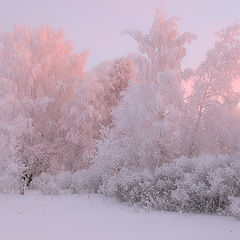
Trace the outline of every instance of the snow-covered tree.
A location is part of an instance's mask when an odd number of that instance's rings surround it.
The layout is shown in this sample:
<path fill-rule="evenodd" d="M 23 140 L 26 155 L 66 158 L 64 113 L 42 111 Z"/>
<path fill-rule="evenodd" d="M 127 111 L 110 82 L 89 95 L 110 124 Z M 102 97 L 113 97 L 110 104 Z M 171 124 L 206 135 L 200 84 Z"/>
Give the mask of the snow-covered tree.
<path fill-rule="evenodd" d="M 96 164 L 106 164 L 113 168 L 118 170 L 124 166 L 145 166 L 153 169 L 163 163 L 172 159 L 178 155 L 178 146 L 179 125 L 182 115 L 181 111 L 184 103 L 183 98 L 183 93 L 181 87 L 181 62 L 186 53 L 184 45 L 192 40 L 195 37 L 189 33 L 179 34 L 175 17 L 167 20 L 161 11 L 157 11 L 150 33 L 144 35 L 140 32 L 130 30 L 125 32 L 136 40 L 138 44 L 140 54 L 137 58 L 134 54 L 133 59 L 138 69 L 138 74 L 132 82 L 127 91 L 123 93 L 123 98 L 121 102 L 112 113 L 114 121 L 114 127 L 109 131 L 103 131 L 104 139 L 98 143 L 98 153 L 95 159 Z"/>
<path fill-rule="evenodd" d="M 191 77 L 193 81 L 193 90 L 186 102 L 186 107 L 182 138 L 183 154 L 190 157 L 204 152 L 215 153 L 229 153 L 239 150 L 239 138 L 240 134 L 239 111 L 238 104 L 240 100 L 240 93 L 234 91 L 233 84 L 237 79 L 240 79 L 240 24 L 236 22 L 231 26 L 223 30 L 217 34 L 218 38 L 213 49 L 209 50 L 205 61 L 201 63 L 199 67 Z"/>
<path fill-rule="evenodd" d="M 60 130 L 59 120 L 61 117 L 61 108 L 63 104 L 73 92 L 75 82 L 81 82 L 85 75 L 84 70 L 84 65 L 87 57 L 87 53 L 77 54 L 73 53 L 72 43 L 64 41 L 64 35 L 62 31 L 56 31 L 47 26 L 43 26 L 37 29 L 32 29 L 25 27 L 15 26 L 12 33 L 4 32 L 0 33 L 0 77 L 5 83 L 4 87 L 8 89 L 0 89 L 1 97 L 0 108 L 4 113 L 1 114 L 0 128 L 4 129 L 1 136 L 1 142 L 5 142 L 15 150 L 13 154 L 16 160 L 27 167 L 27 171 L 37 175 L 44 171 L 53 171 L 61 166 L 66 159 L 62 159 L 61 152 L 61 143 L 64 139 L 64 135 Z M 8 91 L 12 94 L 7 94 Z"/>
<path fill-rule="evenodd" d="M 95 142 L 100 136 L 100 128 L 110 126 L 112 122 L 111 111 L 119 102 L 121 98 L 121 92 L 127 87 L 130 80 L 135 73 L 135 68 L 131 59 L 127 58 L 122 58 L 111 61 L 102 63 L 94 68 L 77 88 L 72 96 L 64 105 L 62 119 L 62 128 L 67 132 L 66 141 L 67 139 L 66 146 L 69 146 L 67 156 L 69 160 L 67 169 L 72 170 L 77 169 L 88 168 L 91 163 L 91 157 L 94 151 L 94 146 Z"/>
<path fill-rule="evenodd" d="M 49 97 L 62 93 L 61 88 L 69 91 L 72 87 L 71 83 L 78 77 L 83 75 L 84 71 L 84 65 L 87 57 L 87 53 L 77 54 L 73 54 L 73 47 L 71 41 L 64 41 L 64 31 L 57 31 L 46 25 L 36 29 L 32 29 L 15 25 L 13 32 L 2 32 L 0 35 L 1 48 L 0 49 L 0 76 L 16 83 L 17 87 L 17 94 L 20 96 L 30 97 L 32 99 L 48 96 Z"/>

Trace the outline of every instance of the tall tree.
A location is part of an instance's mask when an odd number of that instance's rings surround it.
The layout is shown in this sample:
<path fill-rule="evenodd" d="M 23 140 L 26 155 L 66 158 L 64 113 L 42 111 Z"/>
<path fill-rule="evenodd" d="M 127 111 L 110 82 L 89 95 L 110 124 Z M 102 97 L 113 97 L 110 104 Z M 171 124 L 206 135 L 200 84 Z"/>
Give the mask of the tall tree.
<path fill-rule="evenodd" d="M 181 111 L 184 103 L 183 98 L 183 93 L 181 87 L 181 62 L 186 53 L 184 45 L 192 40 L 194 37 L 191 33 L 178 34 L 176 18 L 167 19 L 161 11 L 157 11 L 150 33 L 144 35 L 140 32 L 131 30 L 125 32 L 134 38 L 138 44 L 140 56 L 132 55 L 138 69 L 138 75 L 123 95 L 123 99 L 113 112 L 114 126 L 110 131 L 104 132 L 105 136 L 98 144 L 98 153 L 95 159 L 96 163 L 106 164 L 115 169 L 119 169 L 126 165 L 129 166 L 143 166 L 153 168 L 177 156 L 178 152 L 178 145 L 179 123 L 182 116 Z"/>
<path fill-rule="evenodd" d="M 236 22 L 231 26 L 222 30 L 222 31 L 217 34 L 217 40 L 213 49 L 209 50 L 207 54 L 206 60 L 201 63 L 199 67 L 191 77 L 193 81 L 193 90 L 187 101 L 184 124 L 185 123 L 183 138 L 184 136 L 183 147 L 185 154 L 190 157 L 204 152 L 217 153 L 225 153 L 233 151 L 236 151 L 237 142 L 239 142 L 239 133 L 240 127 L 238 118 L 235 112 L 239 111 L 238 106 L 240 94 L 234 91 L 233 86 L 234 81 L 240 78 L 240 25 Z"/>
<path fill-rule="evenodd" d="M 75 92 L 69 100 L 65 104 L 63 110 L 62 127 L 67 133 L 67 141 L 66 145 L 71 149 L 68 153 L 69 164 L 67 168 L 71 170 L 77 169 L 88 168 L 91 163 L 92 155 L 94 152 L 95 141 L 100 138 L 100 129 L 103 127 L 111 126 L 112 122 L 111 112 L 113 107 L 117 106 L 121 98 L 121 92 L 127 88 L 130 80 L 135 73 L 135 68 L 131 59 L 127 58 L 123 58 L 121 59 L 117 59 L 113 61 L 105 62 L 95 67 L 88 75 L 81 84 L 77 87 Z"/>
<path fill-rule="evenodd" d="M 26 166 L 33 174 L 38 174 L 42 171 L 54 171 L 54 168 L 60 168 L 62 163 L 60 143 L 64 137 L 60 129 L 61 108 L 63 104 L 73 92 L 75 82 L 81 82 L 85 75 L 84 70 L 84 65 L 87 58 L 87 53 L 77 54 L 73 53 L 73 48 L 71 42 L 64 41 L 64 35 L 62 31 L 56 31 L 47 26 L 43 26 L 37 29 L 32 29 L 25 27 L 15 26 L 13 33 L 3 32 L 0 35 L 0 77 L 7 81 L 8 88 L 12 88 L 12 93 L 11 97 L 5 98 L 0 104 L 11 105 L 9 108 L 4 108 L 7 114 L 1 116 L 1 126 L 7 123 L 10 126 L 11 132 L 8 142 L 12 144 L 17 144 L 15 151 L 16 158 Z M 26 125 L 23 124 L 27 121 Z"/>

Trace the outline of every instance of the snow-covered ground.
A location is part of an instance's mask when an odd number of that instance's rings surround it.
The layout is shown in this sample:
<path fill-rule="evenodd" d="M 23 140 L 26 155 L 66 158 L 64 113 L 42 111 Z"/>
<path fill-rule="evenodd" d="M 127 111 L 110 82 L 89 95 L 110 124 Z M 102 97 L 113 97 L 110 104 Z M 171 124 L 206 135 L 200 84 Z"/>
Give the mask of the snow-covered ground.
<path fill-rule="evenodd" d="M 99 195 L 71 195 L 49 196 L 43 196 L 36 193 L 29 193 L 24 196 L 12 196 L 0 195 L 0 240 L 7 240 L 76 240 L 155 240 L 182 240 L 240 240 L 240 221 L 231 217 L 209 216 L 151 211 L 149 212 L 135 208 L 131 208 L 112 200 Z"/>

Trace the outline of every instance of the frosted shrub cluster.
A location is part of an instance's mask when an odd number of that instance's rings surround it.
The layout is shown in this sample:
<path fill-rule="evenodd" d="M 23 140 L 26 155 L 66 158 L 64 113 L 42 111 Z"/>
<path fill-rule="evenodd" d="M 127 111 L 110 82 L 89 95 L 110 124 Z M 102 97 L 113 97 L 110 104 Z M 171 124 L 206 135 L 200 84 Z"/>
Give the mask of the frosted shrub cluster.
<path fill-rule="evenodd" d="M 55 175 L 44 173 L 34 179 L 32 186 L 35 189 L 40 190 L 43 194 L 48 195 L 60 194 L 64 194 L 68 193 L 73 194 L 78 193 L 76 194 L 83 193 L 94 193 L 99 192 L 99 189 L 102 184 L 102 177 L 98 175 L 97 175 L 95 171 L 87 170 L 81 170 L 79 171 L 74 172 L 76 173 L 65 172 L 61 172 Z"/>
<path fill-rule="evenodd" d="M 25 167 L 16 163 L 11 163 L 0 176 L 0 193 L 22 193 L 24 190 L 24 184 L 21 179 L 23 173 L 25 169 Z"/>
<path fill-rule="evenodd" d="M 136 171 L 136 169 L 123 169 L 118 173 L 110 178 L 100 187 L 100 191 L 107 195 L 115 197 L 121 201 L 129 203 L 162 210 L 177 211 L 205 213 L 230 214 L 239 216 L 240 206 L 240 160 L 239 162 L 240 155 L 231 156 L 225 155 L 202 155 L 191 159 L 184 157 L 176 160 L 157 169 L 153 172 Z"/>
<path fill-rule="evenodd" d="M 228 155 L 203 155 L 191 158 L 182 157 L 162 166 L 153 171 L 134 168 L 122 168 L 119 172 L 104 174 L 97 174 L 99 171 L 87 170 L 82 170 L 73 174 L 64 172 L 54 176 L 44 173 L 34 180 L 34 188 L 41 190 L 43 194 L 78 193 L 89 193 L 93 192 L 101 193 L 107 196 L 116 198 L 120 201 L 132 205 L 161 210 L 187 212 L 229 215 L 240 217 L 240 155 L 236 154 L 232 156 Z"/>
<path fill-rule="evenodd" d="M 42 173 L 41 175 L 36 178 L 35 178 L 33 183 L 35 188 L 39 190 L 44 194 L 49 195 L 54 195 L 59 193 L 59 187 L 56 177 L 52 175 L 46 173 Z"/>
<path fill-rule="evenodd" d="M 234 216 L 235 216 L 240 219 L 240 197 L 232 197 L 230 198 L 231 204 L 229 210 L 230 214 Z"/>

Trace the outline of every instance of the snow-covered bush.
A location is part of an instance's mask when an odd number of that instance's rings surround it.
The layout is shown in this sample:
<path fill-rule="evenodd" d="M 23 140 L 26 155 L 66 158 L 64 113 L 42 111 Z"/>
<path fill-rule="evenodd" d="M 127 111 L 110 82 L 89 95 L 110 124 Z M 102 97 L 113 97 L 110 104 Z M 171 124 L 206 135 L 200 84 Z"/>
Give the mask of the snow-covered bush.
<path fill-rule="evenodd" d="M 140 168 L 133 168 L 125 167 L 117 172 L 111 171 L 107 168 L 98 169 L 92 166 L 90 169 L 78 171 L 72 174 L 68 172 L 63 172 L 55 176 L 43 173 L 39 177 L 35 178 L 33 186 L 44 194 L 58 194 L 64 191 L 70 193 L 96 192 L 101 193 L 107 196 L 116 198 L 122 202 L 143 207 L 169 211 L 191 212 L 227 215 L 240 216 L 240 153 L 233 155 L 202 155 L 193 158 L 183 157 L 176 159 L 169 163 L 165 164 L 153 171 Z"/>
<path fill-rule="evenodd" d="M 69 193 L 71 194 L 76 193 L 93 192 L 97 192 L 99 188 L 102 183 L 102 177 L 94 171 L 88 170 L 84 170 L 84 169 L 78 171 L 74 173 L 66 172 L 62 171 L 56 175 L 52 175 L 45 173 L 43 173 L 39 176 L 33 179 L 33 187 L 35 190 L 39 190 L 44 194 L 48 195 L 52 195 L 64 193 Z"/>
<path fill-rule="evenodd" d="M 162 210 L 177 211 L 205 213 L 228 214 L 239 215 L 239 201 L 233 200 L 240 197 L 240 166 L 239 155 L 230 156 L 226 155 L 203 155 L 198 157 L 190 159 L 185 157 L 176 160 L 157 169 L 154 173 L 137 171 L 132 169 L 123 169 L 117 174 L 104 181 L 100 189 L 104 194 L 118 198 L 121 201 Z"/>
<path fill-rule="evenodd" d="M 42 173 L 40 176 L 36 177 L 33 181 L 33 185 L 35 189 L 40 190 L 43 194 L 48 195 L 54 195 L 59 193 L 59 186 L 58 186 L 56 177 L 52 175 L 46 173 Z"/>
<path fill-rule="evenodd" d="M 230 200 L 231 202 L 229 210 L 230 214 L 239 218 L 240 220 L 240 197 L 231 197 Z"/>
<path fill-rule="evenodd" d="M 34 178 L 33 183 L 33 187 L 35 190 L 39 190 L 45 195 L 53 195 L 63 193 L 74 193 L 73 174 L 69 173 L 71 172 L 66 172 L 62 171 L 56 175 L 46 174 L 48 173 L 43 173 L 39 176 Z"/>
<path fill-rule="evenodd" d="M 98 192 L 99 187 L 102 185 L 103 177 L 103 176 L 98 173 L 99 172 L 94 170 L 96 169 L 91 169 L 91 168 L 87 170 L 80 170 L 73 174 L 73 178 L 72 183 L 73 191 L 76 193 L 90 192 L 94 193 Z"/>
<path fill-rule="evenodd" d="M 70 172 L 65 172 L 63 171 L 59 173 L 56 176 L 56 182 L 59 189 L 64 191 L 68 191 L 72 192 L 72 188 L 73 176 Z"/>
<path fill-rule="evenodd" d="M 152 196 L 153 184 L 152 186 L 153 180 L 153 175 L 146 171 L 143 172 L 130 169 L 122 169 L 119 173 L 115 175 L 110 177 L 109 179 L 105 179 L 99 189 L 99 192 L 104 194 L 110 197 L 115 197 L 121 201 L 126 202 L 132 204 L 139 204 L 145 206 L 151 206 L 153 201 Z"/>
<path fill-rule="evenodd" d="M 4 174 L 0 175 L 0 192 L 5 193 L 15 193 L 19 194 L 20 193 L 22 194 L 24 190 L 24 183 L 22 179 L 23 173 L 25 169 L 25 168 L 23 165 L 19 164 L 12 162 L 14 163 L 9 164 L 6 169 L 5 168 Z"/>

